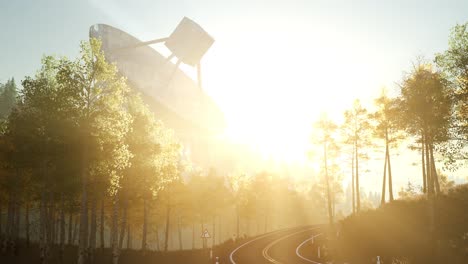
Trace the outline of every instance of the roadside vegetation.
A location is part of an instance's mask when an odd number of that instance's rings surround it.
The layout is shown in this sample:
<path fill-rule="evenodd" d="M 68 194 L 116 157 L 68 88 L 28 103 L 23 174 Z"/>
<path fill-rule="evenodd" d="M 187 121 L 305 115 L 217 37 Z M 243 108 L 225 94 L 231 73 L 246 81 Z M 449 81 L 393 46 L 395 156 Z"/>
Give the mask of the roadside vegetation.
<path fill-rule="evenodd" d="M 410 196 L 403 200 L 396 200 L 377 209 L 365 211 L 348 217 L 340 223 L 338 239 L 332 243 L 333 255 L 336 260 L 345 260 L 351 263 L 369 263 L 378 256 L 386 263 L 394 263 L 398 260 L 405 260 L 409 263 L 466 263 L 468 259 L 468 209 L 468 185 L 465 184 L 451 188 L 438 196 L 435 207 L 436 213 L 434 226 L 431 222 L 430 213 L 430 207 L 426 198 L 422 195 Z M 431 243 L 437 237 L 437 243 Z M 436 229 L 435 234 L 431 229 Z"/>

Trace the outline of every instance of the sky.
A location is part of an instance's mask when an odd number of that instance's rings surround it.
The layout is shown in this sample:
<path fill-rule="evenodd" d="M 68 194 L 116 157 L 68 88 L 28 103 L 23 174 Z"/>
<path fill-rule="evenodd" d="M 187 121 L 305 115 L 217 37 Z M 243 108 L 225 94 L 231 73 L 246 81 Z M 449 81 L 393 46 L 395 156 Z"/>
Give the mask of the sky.
<path fill-rule="evenodd" d="M 103 23 L 115 26 L 143 40 L 147 40 L 168 36 L 184 15 L 196 21 L 216 40 L 202 60 L 204 89 L 215 101 L 224 113 L 227 121 L 226 137 L 231 141 L 248 145 L 259 153 L 263 158 L 293 164 L 306 163 L 312 123 L 323 111 L 338 120 L 345 109 L 351 106 L 354 98 L 360 98 L 365 105 L 370 105 L 383 86 L 394 92 L 405 71 L 409 71 L 416 56 L 422 55 L 431 60 L 434 54 L 446 50 L 449 30 L 457 23 L 465 23 L 468 19 L 468 1 L 399 0 L 391 1 L 323 1 L 311 0 L 265 1 L 245 0 L 231 1 L 217 0 L 181 1 L 135 0 L 131 1 L 115 0 L 60 1 L 56 0 L 31 1 L 19 0 L 0 0 L 0 24 L 3 28 L 0 37 L 0 83 L 13 76 L 18 82 L 28 75 L 32 75 L 39 69 L 41 57 L 45 54 L 62 55 L 73 58 L 78 54 L 80 41 L 88 39 L 88 29 L 92 24 Z M 410 174 L 420 172 L 408 163 L 400 173 L 406 176 L 396 179 L 396 185 L 406 184 Z M 188 74 L 193 76 L 193 69 L 184 67 Z"/>

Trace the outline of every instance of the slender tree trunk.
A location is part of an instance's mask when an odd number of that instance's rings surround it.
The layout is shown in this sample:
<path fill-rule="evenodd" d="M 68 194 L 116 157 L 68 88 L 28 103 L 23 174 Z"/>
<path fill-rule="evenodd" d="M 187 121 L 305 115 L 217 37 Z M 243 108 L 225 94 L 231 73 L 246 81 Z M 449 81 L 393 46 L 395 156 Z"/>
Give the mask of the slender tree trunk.
<path fill-rule="evenodd" d="M 214 215 L 213 220 L 213 226 L 212 241 L 212 247 L 214 247 L 216 243 L 215 239 L 216 241 L 216 218 Z"/>
<path fill-rule="evenodd" d="M 119 202 L 118 198 L 118 194 L 114 194 L 113 213 L 112 220 L 111 237 L 112 257 L 112 264 L 118 264 L 119 256 L 118 235 L 118 224 L 119 210 L 118 206 Z"/>
<path fill-rule="evenodd" d="M 3 236 L 3 228 L 2 223 L 3 219 L 2 218 L 3 212 L 2 208 L 3 210 L 3 205 L 0 200 L 0 242 L 2 242 Z"/>
<path fill-rule="evenodd" d="M 218 217 L 218 231 L 219 229 L 218 235 L 218 239 L 219 243 L 222 243 L 223 242 L 222 238 L 223 240 L 223 231 L 222 227 L 223 227 L 221 223 L 222 221 L 222 212 Z M 257 232 L 258 234 L 258 229 Z"/>
<path fill-rule="evenodd" d="M 29 201 L 26 201 L 25 208 L 25 231 L 26 241 L 26 245 L 29 249 L 30 243 L 30 223 L 29 208 L 30 204 Z M 1 215 L 1 211 L 0 213 Z"/>
<path fill-rule="evenodd" d="M 430 156 L 431 162 L 432 176 L 434 180 L 435 187 L 436 193 L 436 195 L 439 195 L 440 193 L 440 186 L 438 178 L 437 169 L 436 171 L 435 161 L 433 153 L 433 147 L 434 149 L 432 142 L 430 144 Z"/>
<path fill-rule="evenodd" d="M 94 258 L 96 246 L 97 232 L 97 228 L 96 203 L 97 203 L 95 195 L 94 194 L 91 200 L 91 220 L 89 239 L 89 254 L 90 262 L 94 264 Z"/>
<path fill-rule="evenodd" d="M 195 238 L 196 240 L 195 233 L 195 223 L 192 223 L 192 250 L 196 249 L 195 248 Z"/>
<path fill-rule="evenodd" d="M 104 210 L 104 198 L 102 198 L 101 201 L 101 205 L 100 222 L 100 245 L 101 251 L 103 251 L 105 246 L 104 228 L 105 227 Z"/>
<path fill-rule="evenodd" d="M 425 161 L 425 142 L 423 134 L 421 137 L 421 154 L 422 166 L 423 184 L 423 193 L 426 194 L 427 192 L 427 179 Z"/>
<path fill-rule="evenodd" d="M 430 234 L 433 248 L 432 251 L 436 259 L 437 257 L 437 244 L 436 221 L 436 200 L 435 185 L 434 187 L 435 181 L 435 177 L 436 177 L 434 169 L 432 165 L 431 152 L 431 146 L 430 144 L 431 140 L 426 133 L 425 139 L 425 143 L 426 151 L 425 149 L 426 158 L 426 162 L 428 181 L 428 192 L 429 226 Z"/>
<path fill-rule="evenodd" d="M 325 176 L 327 191 L 327 200 L 328 208 L 329 222 L 330 226 L 332 226 L 334 221 L 333 220 L 332 204 L 331 197 L 331 193 L 329 179 L 328 173 L 327 154 L 327 141 L 324 141 L 324 162 Z"/>
<path fill-rule="evenodd" d="M 127 224 L 127 249 L 131 249 L 132 248 L 132 244 L 131 229 L 130 224 Z"/>
<path fill-rule="evenodd" d="M 10 195 L 10 197 L 7 219 L 7 241 L 5 249 L 5 252 L 11 251 L 13 243 L 14 224 L 15 220 L 14 215 L 15 217 L 15 205 L 13 201 L 13 195 Z"/>
<path fill-rule="evenodd" d="M 73 232 L 72 241 L 73 246 L 76 242 L 76 239 L 78 234 L 79 224 L 79 216 L 75 216 Z"/>
<path fill-rule="evenodd" d="M 80 218 L 78 250 L 78 259 L 77 264 L 85 264 L 87 255 L 88 231 L 88 185 L 89 163 L 89 142 L 91 137 L 89 133 L 89 124 L 87 119 L 84 124 L 84 128 L 83 130 L 85 137 L 83 141 L 83 148 L 81 154 L 81 189 L 82 189 L 81 193 Z"/>
<path fill-rule="evenodd" d="M 53 233 L 54 225 L 53 216 L 54 198 L 52 193 L 49 193 L 49 197 L 46 209 L 46 238 L 47 236 L 46 240 L 49 245 L 53 245 Z"/>
<path fill-rule="evenodd" d="M 425 145 L 426 163 L 426 171 L 428 186 L 428 193 L 433 194 L 434 194 L 434 183 L 431 166 L 430 157 L 430 153 L 428 141 L 428 137 L 426 135 L 425 138 Z"/>
<path fill-rule="evenodd" d="M 85 264 L 85 262 L 87 246 L 88 238 L 87 240 L 88 226 L 88 214 L 87 201 L 88 203 L 87 196 L 87 192 L 86 175 L 83 175 L 82 192 L 81 207 L 80 212 L 80 216 L 79 239 L 78 260 L 78 264 Z"/>
<path fill-rule="evenodd" d="M 127 226 L 127 213 L 128 201 L 129 200 L 125 199 L 122 204 L 123 204 L 123 214 L 121 226 L 120 232 L 119 243 L 119 252 L 122 248 L 125 234 L 125 230 Z"/>
<path fill-rule="evenodd" d="M 360 210 L 360 195 L 359 176 L 359 158 L 358 143 L 356 138 L 355 143 L 355 157 L 356 165 L 355 170 L 356 168 L 356 175 L 355 173 L 356 179 L 356 194 L 357 212 L 361 211 Z"/>
<path fill-rule="evenodd" d="M 205 249 L 206 247 L 206 239 L 204 238 L 202 238 L 202 248 Z M 204 232 L 204 228 L 205 230 L 203 220 L 202 218 L 201 229 L 201 233 L 203 234 Z"/>
<path fill-rule="evenodd" d="M 336 213 L 336 204 L 335 195 L 332 191 L 331 195 L 332 205 L 332 215 L 333 219 L 335 219 Z"/>
<path fill-rule="evenodd" d="M 54 245 L 58 244 L 58 236 L 59 232 L 58 228 L 59 226 L 59 222 L 57 219 L 57 205 L 55 199 L 55 197 L 52 197 L 51 200 L 52 202 L 50 214 L 51 228 L 51 243 Z"/>
<path fill-rule="evenodd" d="M 390 202 L 394 201 L 393 190 L 392 176 L 391 165 L 390 154 L 390 150 L 388 134 L 388 129 L 386 129 L 386 151 L 388 166 L 388 177 L 389 183 L 388 181 L 389 189 L 389 198 Z"/>
<path fill-rule="evenodd" d="M 72 235 L 73 219 L 73 214 L 71 210 L 69 214 L 68 227 L 68 243 L 66 244 L 71 245 L 72 243 Z"/>
<path fill-rule="evenodd" d="M 165 237 L 164 252 L 167 252 L 168 250 L 169 235 L 170 229 L 170 218 L 171 208 L 168 202 L 166 210 L 166 220 Z"/>
<path fill-rule="evenodd" d="M 60 198 L 60 223 L 60 251 L 59 255 L 60 263 L 63 263 L 64 261 L 65 241 L 65 210 L 64 195 L 65 194 L 61 193 Z"/>
<path fill-rule="evenodd" d="M 352 188 L 352 206 L 353 214 L 357 213 L 356 212 L 356 208 L 355 193 L 355 151 L 354 146 L 353 144 L 352 162 L 352 184 L 351 182 Z"/>
<path fill-rule="evenodd" d="M 440 187 L 438 178 L 438 174 L 436 169 L 434 156 L 433 154 L 433 150 L 434 146 L 431 140 L 430 147 L 430 153 L 432 176 L 434 180 L 435 188 L 436 192 L 434 196 L 432 198 L 432 208 L 433 214 L 432 212 L 433 217 L 432 222 L 434 234 L 433 232 L 433 235 L 434 246 L 435 250 L 434 250 L 436 258 L 437 260 L 440 256 L 440 251 L 439 236 L 437 232 L 435 232 L 436 226 L 438 226 L 437 212 L 437 205 L 438 201 L 437 196 L 440 195 Z"/>
<path fill-rule="evenodd" d="M 221 223 L 222 221 L 222 212 L 218 217 L 218 228 L 219 232 L 218 233 L 218 239 L 219 243 L 222 243 L 223 242 L 222 238 L 223 240 L 223 231 L 222 227 L 223 227 Z M 257 231 L 258 233 L 258 230 Z"/>
<path fill-rule="evenodd" d="M 39 236 L 40 256 L 40 263 L 42 264 L 47 263 L 47 251 L 48 253 L 47 247 L 46 236 L 45 238 L 46 230 L 46 195 L 45 190 L 41 193 L 40 210 L 40 225 Z"/>
<path fill-rule="evenodd" d="M 178 216 L 177 222 L 178 234 L 179 246 L 179 250 L 182 251 L 183 249 L 182 233 L 180 220 L 180 216 Z"/>
<path fill-rule="evenodd" d="M 236 221 L 237 219 L 236 228 L 236 239 L 238 239 L 240 234 L 239 231 L 240 233 L 240 216 L 239 207 L 240 206 L 236 205 Z M 265 231 L 266 229 L 266 224 L 265 226 Z"/>
<path fill-rule="evenodd" d="M 146 254 L 147 246 L 147 209 L 147 200 L 145 196 L 143 203 L 143 219 L 142 238 L 142 244 L 141 248 L 144 254 L 145 252 Z"/>
<path fill-rule="evenodd" d="M 2 249 L 2 253 L 5 254 L 8 250 L 12 240 L 13 220 L 14 211 L 13 194 L 11 190 L 8 196 L 8 203 L 7 212 L 6 225 L 5 238 L 3 242 Z"/>
<path fill-rule="evenodd" d="M 383 205 L 385 204 L 386 186 L 386 181 L 387 163 L 387 150 L 386 148 L 385 153 L 384 169 L 383 178 L 382 192 L 381 197 L 381 205 Z"/>
<path fill-rule="evenodd" d="M 156 226 L 156 231 L 155 229 L 156 237 L 156 245 L 157 251 L 160 251 L 160 243 L 159 230 L 157 224 Z"/>
<path fill-rule="evenodd" d="M 21 206 L 20 202 L 18 198 L 16 198 L 15 201 L 15 212 L 14 217 L 15 215 L 14 224 L 12 250 L 12 251 L 15 256 L 18 255 L 19 235 L 20 224 L 21 212 Z"/>

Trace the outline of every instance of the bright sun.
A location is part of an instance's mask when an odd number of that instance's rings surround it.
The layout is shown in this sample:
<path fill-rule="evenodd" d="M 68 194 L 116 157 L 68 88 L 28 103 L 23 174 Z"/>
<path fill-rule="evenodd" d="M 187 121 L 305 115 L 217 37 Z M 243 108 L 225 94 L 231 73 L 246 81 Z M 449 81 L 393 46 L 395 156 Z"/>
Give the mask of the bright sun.
<path fill-rule="evenodd" d="M 254 28 L 250 30 L 218 36 L 214 46 L 202 61 L 204 90 L 214 99 L 224 113 L 227 123 L 225 138 L 232 142 L 247 145 L 264 159 L 288 163 L 303 163 L 307 161 L 307 153 L 310 146 L 312 123 L 324 112 L 337 121 L 341 118 L 343 111 L 350 106 L 355 98 L 370 101 L 378 92 L 382 84 L 377 80 L 381 80 L 373 58 L 372 50 L 358 43 L 350 36 L 341 32 L 334 32 L 324 28 L 315 28 L 315 35 L 301 35 L 301 29 L 292 30 L 282 27 L 272 32 Z"/>

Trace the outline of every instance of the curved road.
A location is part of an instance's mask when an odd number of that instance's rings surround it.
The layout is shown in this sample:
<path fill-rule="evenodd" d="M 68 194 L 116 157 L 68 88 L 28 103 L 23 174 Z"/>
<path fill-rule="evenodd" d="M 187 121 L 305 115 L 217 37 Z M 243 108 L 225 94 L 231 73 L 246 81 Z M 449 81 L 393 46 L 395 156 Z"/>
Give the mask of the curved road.
<path fill-rule="evenodd" d="M 314 226 L 294 228 L 272 232 L 254 238 L 240 245 L 232 251 L 229 257 L 230 264 L 311 264 L 309 263 L 321 264 L 317 259 L 317 247 L 310 242 L 312 237 L 317 237 L 321 231 L 320 227 Z"/>

